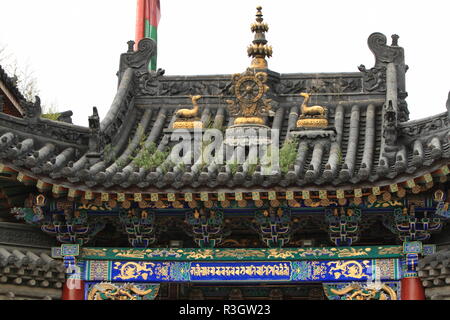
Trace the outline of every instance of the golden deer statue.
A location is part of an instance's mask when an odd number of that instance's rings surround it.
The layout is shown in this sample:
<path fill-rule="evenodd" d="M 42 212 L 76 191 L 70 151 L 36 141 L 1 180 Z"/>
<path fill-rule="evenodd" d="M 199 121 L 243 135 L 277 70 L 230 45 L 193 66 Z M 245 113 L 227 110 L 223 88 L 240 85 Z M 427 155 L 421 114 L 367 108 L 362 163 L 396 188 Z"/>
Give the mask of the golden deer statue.
<path fill-rule="evenodd" d="M 325 107 L 319 106 L 307 106 L 308 103 L 311 95 L 307 93 L 301 93 L 299 94 L 305 98 L 302 105 L 301 106 L 301 114 L 304 116 L 313 116 L 315 115 L 326 116 L 327 109 Z"/>
<path fill-rule="evenodd" d="M 176 116 L 179 118 L 181 118 L 188 119 L 197 117 L 199 112 L 199 106 L 197 101 L 201 99 L 203 97 L 199 95 L 193 96 L 191 94 L 190 98 L 191 96 L 193 107 L 193 109 L 181 109 L 176 112 Z"/>

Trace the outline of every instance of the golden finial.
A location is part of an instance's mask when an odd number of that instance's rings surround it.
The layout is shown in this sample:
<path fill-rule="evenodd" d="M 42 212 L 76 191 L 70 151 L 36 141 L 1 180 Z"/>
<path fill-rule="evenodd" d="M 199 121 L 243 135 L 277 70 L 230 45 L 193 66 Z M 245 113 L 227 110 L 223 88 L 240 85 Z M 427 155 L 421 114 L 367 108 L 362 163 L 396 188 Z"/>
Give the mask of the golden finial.
<path fill-rule="evenodd" d="M 267 57 L 271 57 L 273 52 L 272 47 L 267 45 L 268 42 L 265 37 L 265 33 L 268 32 L 269 28 L 268 24 L 263 22 L 264 21 L 262 11 L 262 6 L 257 6 L 256 22 L 251 25 L 251 32 L 255 33 L 255 37 L 252 43 L 248 48 L 248 55 L 253 58 L 251 68 L 260 69 L 264 69 L 268 68 L 268 64 L 265 58 Z"/>

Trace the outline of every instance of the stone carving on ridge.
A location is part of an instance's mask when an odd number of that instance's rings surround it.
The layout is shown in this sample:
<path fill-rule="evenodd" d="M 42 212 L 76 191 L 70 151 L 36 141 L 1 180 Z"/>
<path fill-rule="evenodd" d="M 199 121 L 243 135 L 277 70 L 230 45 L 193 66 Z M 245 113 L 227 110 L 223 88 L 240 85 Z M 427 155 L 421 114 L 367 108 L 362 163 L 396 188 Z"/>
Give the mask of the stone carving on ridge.
<path fill-rule="evenodd" d="M 340 93 L 361 92 L 362 90 L 361 77 L 353 77 L 349 78 L 340 77 L 328 79 L 319 79 L 311 76 L 311 78 L 295 78 L 283 79 L 275 86 L 274 90 L 276 94 L 299 94 L 302 92 L 327 93 Z"/>
<path fill-rule="evenodd" d="M 375 66 L 369 70 L 363 65 L 361 65 L 357 68 L 363 73 L 364 83 L 364 90 L 368 92 L 381 93 L 386 92 L 386 79 L 387 65 L 390 63 L 394 63 L 397 69 L 398 79 L 397 81 L 400 95 L 406 98 L 405 79 L 405 74 L 409 67 L 405 63 L 404 49 L 398 45 L 399 35 L 392 35 L 392 44 L 387 46 L 387 40 L 386 36 L 380 33 L 374 33 L 369 36 L 368 45 L 375 57 Z"/>
<path fill-rule="evenodd" d="M 148 66 L 151 58 L 157 54 L 157 46 L 154 40 L 147 38 L 143 38 L 138 44 L 137 51 L 133 51 L 134 42 L 132 41 L 128 42 L 129 46 L 128 52 L 121 55 L 120 64 L 120 73 L 122 73 L 128 68 L 147 71 Z"/>
<path fill-rule="evenodd" d="M 20 103 L 25 112 L 24 117 L 26 119 L 32 119 L 36 120 L 40 117 L 42 113 L 41 100 L 39 96 L 35 96 L 35 101 L 34 103 L 23 100 L 22 99 Z"/>

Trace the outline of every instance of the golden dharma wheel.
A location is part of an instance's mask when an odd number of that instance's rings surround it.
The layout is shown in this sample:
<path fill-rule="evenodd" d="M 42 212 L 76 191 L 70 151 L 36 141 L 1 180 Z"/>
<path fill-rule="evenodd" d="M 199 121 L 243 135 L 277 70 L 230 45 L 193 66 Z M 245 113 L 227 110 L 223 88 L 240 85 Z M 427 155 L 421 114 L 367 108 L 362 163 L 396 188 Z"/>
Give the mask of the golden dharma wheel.
<path fill-rule="evenodd" d="M 346 198 L 342 198 L 338 200 L 339 205 L 341 206 L 345 206 L 347 204 L 347 200 Z"/>

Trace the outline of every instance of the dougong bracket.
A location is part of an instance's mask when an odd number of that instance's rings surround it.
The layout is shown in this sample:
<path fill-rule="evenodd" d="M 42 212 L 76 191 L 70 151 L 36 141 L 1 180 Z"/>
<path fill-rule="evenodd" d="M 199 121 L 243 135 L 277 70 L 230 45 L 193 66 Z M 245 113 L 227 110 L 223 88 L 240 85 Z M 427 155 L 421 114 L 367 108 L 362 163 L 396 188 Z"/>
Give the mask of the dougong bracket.
<path fill-rule="evenodd" d="M 186 223 L 192 227 L 192 235 L 196 244 L 202 248 L 212 248 L 221 243 L 223 238 L 223 225 L 224 221 L 223 216 L 223 212 L 219 211 L 215 211 L 203 208 L 189 212 L 186 216 Z"/>

